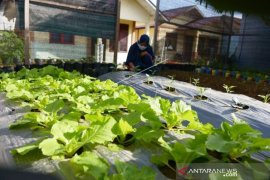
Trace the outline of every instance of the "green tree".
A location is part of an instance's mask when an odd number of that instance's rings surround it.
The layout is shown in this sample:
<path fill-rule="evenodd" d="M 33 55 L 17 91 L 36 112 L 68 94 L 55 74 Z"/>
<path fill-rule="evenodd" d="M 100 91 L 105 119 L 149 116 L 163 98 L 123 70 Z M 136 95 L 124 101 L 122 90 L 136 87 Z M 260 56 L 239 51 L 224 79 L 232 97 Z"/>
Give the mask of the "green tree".
<path fill-rule="evenodd" d="M 23 41 L 13 32 L 11 31 L 0 31 L 0 58 L 3 64 L 8 64 L 12 63 L 13 59 L 17 58 L 18 59 L 20 60 L 23 59 L 24 55 L 24 45 Z"/>
<path fill-rule="evenodd" d="M 220 12 L 225 11 L 231 12 L 232 11 L 237 11 L 248 14 L 255 14 L 264 17 L 264 16 L 268 16 L 270 15 L 270 11 L 269 10 L 270 6 L 269 1 L 265 0 L 259 0 L 255 1 L 251 0 L 195 0 L 198 1 L 201 3 L 205 3 L 212 6 L 218 11 Z"/>

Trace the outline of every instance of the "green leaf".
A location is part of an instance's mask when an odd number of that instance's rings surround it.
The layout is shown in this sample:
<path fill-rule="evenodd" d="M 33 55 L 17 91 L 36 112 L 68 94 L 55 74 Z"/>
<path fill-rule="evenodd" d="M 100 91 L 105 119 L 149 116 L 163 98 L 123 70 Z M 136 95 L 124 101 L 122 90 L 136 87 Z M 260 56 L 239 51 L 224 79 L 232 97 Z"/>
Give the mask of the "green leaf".
<path fill-rule="evenodd" d="M 28 127 L 34 125 L 34 124 L 31 120 L 27 119 L 20 119 L 15 122 L 9 125 L 9 128 L 12 129 L 24 127 Z"/>
<path fill-rule="evenodd" d="M 69 112 L 69 113 L 64 115 L 62 118 L 62 120 L 78 121 L 77 122 L 79 121 L 81 117 L 81 113 L 76 111 L 71 111 L 73 112 Z"/>
<path fill-rule="evenodd" d="M 206 147 L 211 150 L 214 150 L 220 152 L 227 153 L 229 153 L 236 147 L 241 145 L 237 142 L 229 140 L 231 139 L 225 139 L 227 138 L 219 134 L 212 134 L 214 135 L 209 135 L 207 140 L 206 143 Z"/>
<path fill-rule="evenodd" d="M 113 140 L 116 136 L 112 131 L 113 126 L 117 123 L 116 122 L 112 117 L 107 116 L 105 117 L 104 117 L 103 121 L 96 121 L 91 124 L 88 131 L 83 135 L 82 139 L 83 142 L 92 143 L 104 144 L 107 142 L 112 142 Z"/>
<path fill-rule="evenodd" d="M 116 171 L 117 169 L 117 174 L 113 174 L 112 179 L 121 179 L 126 180 L 124 179 L 135 180 L 139 179 L 142 180 L 153 180 L 156 178 L 156 174 L 153 169 L 149 168 L 151 167 L 146 167 L 146 166 L 139 169 L 136 165 L 134 165 L 127 163 L 119 161 L 115 161 Z"/>
<path fill-rule="evenodd" d="M 115 125 L 112 130 L 112 132 L 120 137 L 120 141 L 122 141 L 122 143 L 125 139 L 126 135 L 135 131 L 134 127 L 133 129 L 132 126 L 130 124 L 122 119 L 119 119 L 121 120 L 117 123 Z"/>
<path fill-rule="evenodd" d="M 76 155 L 72 158 L 70 162 L 78 167 L 77 173 L 76 171 L 75 174 L 80 175 L 79 178 L 82 174 L 83 177 L 87 178 L 87 174 L 89 179 L 91 176 L 95 178 L 93 179 L 104 179 L 105 176 L 106 178 L 109 168 L 109 166 L 106 160 L 96 155 L 95 153 L 87 151 L 88 152 L 83 152 L 80 156 Z"/>
<path fill-rule="evenodd" d="M 170 111 L 175 113 L 177 114 L 181 114 L 187 111 L 191 110 L 191 106 L 186 104 L 184 101 L 176 100 L 178 101 L 173 102 L 171 107 Z"/>
<path fill-rule="evenodd" d="M 98 156 L 96 153 L 87 151 L 79 155 L 75 155 L 70 161 L 63 161 L 59 163 L 60 170 L 66 179 L 86 179 L 84 180 L 91 179 L 107 179 L 107 175 L 109 170 L 109 166 L 106 160 Z"/>
<path fill-rule="evenodd" d="M 162 114 L 167 114 L 168 113 L 171 106 L 171 105 L 170 101 L 166 99 L 161 98 L 159 99 L 160 107 L 160 108 L 162 112 Z"/>
<path fill-rule="evenodd" d="M 142 113 L 141 118 L 142 121 L 147 123 L 154 129 L 159 129 L 162 125 L 162 124 L 159 118 L 156 114 L 152 109 L 148 109 L 147 111 L 146 109 L 144 113 Z"/>
<path fill-rule="evenodd" d="M 54 124 L 51 129 L 51 133 L 54 137 L 56 139 L 67 144 L 69 140 L 66 136 L 67 133 L 77 133 L 78 127 L 79 124 L 77 122 L 73 121 L 63 120 L 64 121 L 59 121 Z"/>
<path fill-rule="evenodd" d="M 11 150 L 11 152 L 13 155 L 16 154 L 24 155 L 32 151 L 33 150 L 38 148 L 39 147 L 38 143 L 39 145 L 39 141 L 29 144 L 25 145 L 26 146 L 21 147 Z"/>
<path fill-rule="evenodd" d="M 56 113 L 60 110 L 65 106 L 65 104 L 63 100 L 58 100 L 54 101 L 54 102 L 47 105 L 44 110 L 51 113 Z"/>
<path fill-rule="evenodd" d="M 53 156 L 61 154 L 63 154 L 63 151 L 65 147 L 64 145 L 58 143 L 57 140 L 53 138 L 48 138 L 50 139 L 46 139 L 42 141 L 39 145 L 39 147 L 44 155 L 49 156 Z"/>
<path fill-rule="evenodd" d="M 9 128 L 11 129 L 23 127 L 30 127 L 36 124 L 37 122 L 37 118 L 39 114 L 39 113 L 34 112 L 30 112 L 30 113 L 25 114 L 22 118 L 11 124 L 10 124 Z"/>
<path fill-rule="evenodd" d="M 121 118 L 126 121 L 132 126 L 133 126 L 140 122 L 141 120 L 141 115 L 143 115 L 139 112 L 132 112 L 126 115 L 122 115 Z"/>
<path fill-rule="evenodd" d="M 160 129 L 159 130 L 155 129 L 157 130 L 150 128 L 152 127 L 146 126 L 142 126 L 138 128 L 137 127 L 136 133 L 135 131 L 134 135 L 136 138 L 136 139 L 144 141 L 150 143 L 152 140 L 152 142 L 156 142 L 159 138 L 164 136 L 164 131 Z"/>

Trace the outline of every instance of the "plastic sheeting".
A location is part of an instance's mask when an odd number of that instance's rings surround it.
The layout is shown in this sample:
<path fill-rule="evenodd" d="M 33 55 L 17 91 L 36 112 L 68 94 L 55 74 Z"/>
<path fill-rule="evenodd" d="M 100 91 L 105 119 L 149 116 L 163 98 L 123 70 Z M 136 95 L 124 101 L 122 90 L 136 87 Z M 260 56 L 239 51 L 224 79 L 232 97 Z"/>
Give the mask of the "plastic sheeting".
<path fill-rule="evenodd" d="M 13 149 L 27 144 L 32 142 L 36 140 L 32 134 L 33 133 L 29 130 L 22 129 L 10 130 L 9 125 L 17 119 L 21 117 L 21 116 L 30 109 L 26 108 L 21 108 L 15 103 L 6 99 L 4 94 L 2 92 L 0 95 L 0 165 L 6 167 L 12 168 L 18 165 L 15 164 L 27 164 L 29 166 L 18 166 L 26 171 L 30 171 L 42 173 L 51 173 L 55 171 L 55 165 L 47 158 L 40 159 L 38 157 L 37 158 L 38 154 L 31 154 L 31 159 L 23 159 L 17 158 L 12 156 L 10 152 Z M 30 162 L 30 161 L 35 159 L 39 159 L 39 160 L 31 164 L 26 163 L 26 160 Z"/>
<path fill-rule="evenodd" d="M 191 105 L 194 110 L 197 111 L 200 121 L 204 123 L 210 123 L 216 127 L 220 127 L 220 125 L 223 121 L 227 121 L 231 123 L 233 121 L 232 114 L 233 112 L 237 118 L 244 120 L 254 128 L 261 131 L 264 137 L 270 138 L 270 105 L 244 95 L 238 94 L 231 94 L 218 91 L 214 90 L 210 88 L 206 88 L 204 96 L 208 97 L 208 100 L 195 100 L 194 96 L 198 95 L 198 87 L 195 86 L 189 83 L 174 80 L 172 83 L 172 80 L 164 77 L 156 76 L 151 76 L 152 86 L 143 82 L 147 81 L 147 75 L 142 73 L 134 74 L 133 72 L 126 71 L 114 72 L 102 75 L 98 78 L 102 80 L 109 79 L 113 81 L 118 83 L 132 86 L 139 94 L 145 94 L 151 96 L 160 96 L 169 100 L 174 101 L 180 99 Z M 249 109 L 243 110 L 236 109 L 231 106 L 235 104 L 231 98 L 237 98 L 239 102 L 248 106 L 249 106 Z M 169 92 L 163 89 L 167 86 L 171 86 L 175 88 L 175 92 Z M 264 159 L 265 155 L 270 158 L 270 153 L 266 152 L 267 153 L 260 154 L 260 158 Z"/>

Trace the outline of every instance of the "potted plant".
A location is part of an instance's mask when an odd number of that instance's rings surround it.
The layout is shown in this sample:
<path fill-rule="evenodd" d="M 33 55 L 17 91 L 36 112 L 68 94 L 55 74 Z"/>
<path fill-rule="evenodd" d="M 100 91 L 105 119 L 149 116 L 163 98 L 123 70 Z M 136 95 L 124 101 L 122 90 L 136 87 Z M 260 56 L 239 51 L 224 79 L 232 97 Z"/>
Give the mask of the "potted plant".
<path fill-rule="evenodd" d="M 24 45 L 23 41 L 19 38 L 17 36 L 14 32 L 6 31 L 1 31 L 0 34 L 0 59 L 2 59 L 2 63 L 5 65 L 9 65 L 13 64 L 13 59 L 19 60 L 24 58 Z"/>
<path fill-rule="evenodd" d="M 36 65 L 42 65 L 42 61 L 43 63 L 42 59 L 36 58 L 34 60 Z"/>

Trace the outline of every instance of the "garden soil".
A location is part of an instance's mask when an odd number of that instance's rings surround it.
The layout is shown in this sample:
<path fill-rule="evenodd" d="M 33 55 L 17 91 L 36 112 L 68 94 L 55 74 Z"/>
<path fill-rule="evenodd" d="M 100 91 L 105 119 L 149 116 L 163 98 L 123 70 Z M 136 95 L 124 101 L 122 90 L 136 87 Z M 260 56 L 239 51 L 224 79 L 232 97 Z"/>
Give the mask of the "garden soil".
<path fill-rule="evenodd" d="M 235 91 L 232 93 L 238 94 L 242 94 L 262 101 L 262 98 L 257 95 L 265 95 L 270 93 L 270 84 L 266 82 L 263 82 L 257 83 L 254 81 L 245 81 L 241 79 L 237 79 L 233 78 L 230 77 L 226 78 L 222 76 L 213 76 L 209 74 L 200 74 L 192 72 L 181 71 L 173 70 L 161 70 L 158 75 L 166 77 L 174 75 L 176 80 L 191 83 L 193 78 L 199 78 L 200 84 L 199 82 L 199 86 L 201 86 L 211 88 L 219 91 L 226 92 L 224 88 L 223 89 L 223 84 L 225 84 L 229 86 L 237 86 L 231 90 Z"/>

